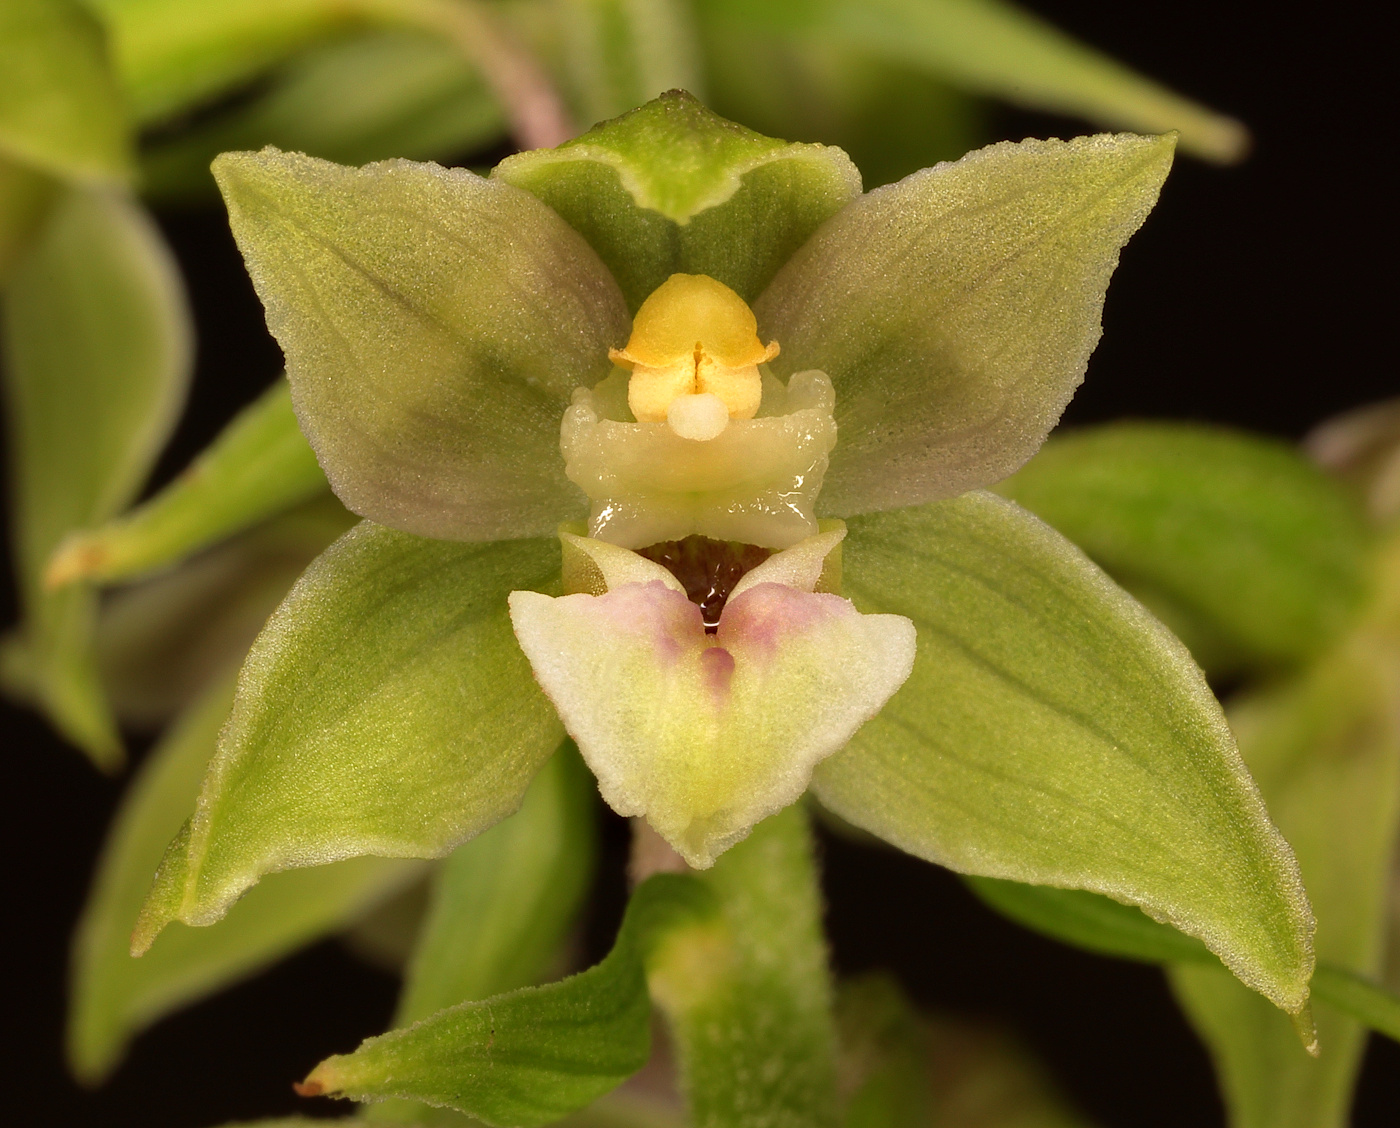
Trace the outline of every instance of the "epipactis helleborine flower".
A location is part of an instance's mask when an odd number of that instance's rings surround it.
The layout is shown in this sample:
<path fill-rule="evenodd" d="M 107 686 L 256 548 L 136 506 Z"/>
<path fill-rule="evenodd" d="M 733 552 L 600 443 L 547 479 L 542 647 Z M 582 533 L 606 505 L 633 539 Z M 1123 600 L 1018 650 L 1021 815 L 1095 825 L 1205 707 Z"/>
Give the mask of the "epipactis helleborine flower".
<path fill-rule="evenodd" d="M 996 146 L 862 196 L 857 172 L 840 150 L 770 141 L 714 117 L 685 95 L 671 95 L 560 148 L 508 158 L 488 181 L 462 171 L 395 161 L 351 171 L 293 153 L 225 154 L 215 166 L 239 240 L 286 355 L 299 417 L 341 499 L 367 518 L 422 535 L 471 540 L 535 535 L 561 522 L 567 594 L 513 593 L 510 619 L 535 675 L 617 812 L 643 816 L 691 865 L 704 868 L 762 818 L 799 798 L 819 761 L 840 750 L 907 680 L 915 662 L 915 626 L 901 615 L 863 615 L 839 595 L 841 523 L 829 518 L 952 496 L 1005 477 L 1035 451 L 1083 375 L 1116 251 L 1146 215 L 1170 160 L 1171 142 L 1125 135 Z M 406 353 L 394 333 L 308 315 L 309 294 L 289 294 L 257 198 L 275 182 L 334 183 L 343 196 L 391 214 L 399 194 L 437 200 L 446 245 L 470 244 L 491 277 L 442 277 L 450 258 L 421 260 L 423 306 L 399 311 L 457 346 Z M 370 258 L 394 260 L 393 223 L 361 233 L 368 252 L 356 284 L 377 285 Z M 1041 241 L 1080 244 L 1047 272 L 1026 255 Z M 474 290 L 493 295 L 465 318 L 433 305 Z M 321 285 L 303 252 L 297 269 L 310 292 Z M 294 241 L 298 221 L 283 210 L 272 222 Z M 1098 180 L 1129 178 L 1131 192 L 1102 192 Z M 405 213 L 403 246 L 425 245 Z M 347 366 L 362 374 L 353 395 L 341 383 Z M 978 290 L 990 266 L 1004 282 Z M 1007 261 L 986 254 L 1002 240 Z"/>

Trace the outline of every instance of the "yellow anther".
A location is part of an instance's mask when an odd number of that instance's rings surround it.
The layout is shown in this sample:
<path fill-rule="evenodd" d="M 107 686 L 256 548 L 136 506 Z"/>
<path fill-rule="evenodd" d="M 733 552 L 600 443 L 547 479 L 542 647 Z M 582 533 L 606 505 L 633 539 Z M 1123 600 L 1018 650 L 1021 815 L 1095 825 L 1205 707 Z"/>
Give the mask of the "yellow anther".
<path fill-rule="evenodd" d="M 638 422 L 664 422 L 671 405 L 679 396 L 709 393 L 722 400 L 732 419 L 751 419 L 757 412 L 761 397 L 761 378 L 757 366 L 778 356 L 777 341 L 764 346 L 758 339 L 756 317 L 738 293 L 707 275 L 674 274 L 648 297 L 635 316 L 631 337 L 623 350 L 610 350 L 610 359 L 631 372 L 628 389 L 628 405 Z"/>

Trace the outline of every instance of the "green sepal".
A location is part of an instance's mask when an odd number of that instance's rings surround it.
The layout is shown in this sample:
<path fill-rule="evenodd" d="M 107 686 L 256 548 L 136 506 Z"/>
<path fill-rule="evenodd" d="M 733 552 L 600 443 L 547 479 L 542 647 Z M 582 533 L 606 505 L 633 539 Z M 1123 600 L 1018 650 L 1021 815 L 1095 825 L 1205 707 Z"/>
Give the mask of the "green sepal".
<path fill-rule="evenodd" d="M 655 946 L 646 966 L 651 995 L 669 1022 L 681 1083 L 693 1128 L 759 1128 L 765 1124 L 819 1128 L 837 1123 L 835 1031 L 812 838 L 805 812 L 798 804 L 764 821 L 697 879 L 714 892 L 720 911 L 716 919 L 676 929 Z"/>
<path fill-rule="evenodd" d="M 491 175 L 541 198 L 588 241 L 616 278 L 633 312 L 672 273 L 707 274 L 752 302 L 782 266 L 821 224 L 860 194 L 860 173 L 840 149 L 814 144 L 796 144 L 769 138 L 718 117 L 685 92 L 672 91 L 555 149 L 522 153 L 502 161 Z"/>
<path fill-rule="evenodd" d="M 7 157 L 62 179 L 93 183 L 120 184 L 131 180 L 131 158 L 122 98 L 108 63 L 102 29 L 84 5 L 70 0 L 7 0 L 0 8 L 0 107 L 0 158 Z"/>
<path fill-rule="evenodd" d="M 303 571 L 324 550 L 359 521 L 328 493 L 221 543 L 150 579 L 105 593 L 98 619 L 95 642 L 98 668 L 106 695 L 121 724 L 151 732 L 163 725 L 221 675 L 236 672 L 262 627 Z"/>
<path fill-rule="evenodd" d="M 352 170 L 313 158 L 266 149 L 259 153 L 225 153 L 213 165 L 229 209 L 231 226 L 286 360 L 298 418 L 337 494 L 351 509 L 380 523 L 422 535 L 459 540 L 492 540 L 552 533 L 559 521 L 583 513 L 585 498 L 565 476 L 558 430 L 575 386 L 598 382 L 611 370 L 607 349 L 626 342 L 629 319 L 620 293 L 598 257 L 559 217 L 526 192 L 463 170 L 395 160 Z"/>
<path fill-rule="evenodd" d="M 435 874 L 431 904 L 407 971 L 394 1022 L 403 1027 L 458 1003 L 486 998 L 537 983 L 549 970 L 588 890 L 596 854 L 594 808 L 596 785 L 570 742 L 565 742 L 531 784 L 518 812 L 455 851 Z"/>
<path fill-rule="evenodd" d="M 103 849 L 92 888 L 74 937 L 66 1050 L 72 1072 L 87 1085 L 100 1082 L 115 1068 L 131 1038 L 163 1016 L 249 976 L 288 953 L 339 928 L 421 872 L 423 863 L 385 859 L 356 859 L 325 868 L 275 875 L 240 901 L 217 929 L 172 929 L 139 961 L 129 957 L 130 933 L 166 844 L 191 806 L 234 697 L 231 675 L 186 712 L 144 763 L 128 789 Z"/>
<path fill-rule="evenodd" d="M 1356 618 L 1366 591 L 1368 536 L 1359 506 L 1342 487 L 1285 444 L 1218 428 L 1187 424 L 1132 422 L 1097 426 L 1052 439 L 1021 471 L 995 488 L 1061 531 L 1131 591 L 1144 585 L 1162 599 L 1169 626 L 1184 616 L 1210 632 L 1201 658 L 1219 655 L 1216 665 L 1276 666 L 1314 656 Z M 1178 632 L 1188 644 L 1194 641 L 1189 627 Z"/>
<path fill-rule="evenodd" d="M 1305 1006 L 1312 967 L 1311 913 L 1291 850 L 1270 821 L 1214 697 L 1183 646 L 1065 539 L 1016 505 L 979 492 L 955 500 L 852 519 L 844 548 L 843 589 L 862 612 L 892 612 L 910 617 L 918 628 L 916 665 L 909 681 L 843 751 L 817 767 L 812 789 L 836 814 L 903 849 L 963 873 L 1095 891 L 1132 903 L 1204 941 L 1244 981 L 1291 1013 Z"/>
<path fill-rule="evenodd" d="M 139 507 L 100 527 L 68 534 L 46 568 L 45 583 L 52 588 L 79 580 L 113 583 L 167 566 L 329 489 L 326 479 L 297 424 L 287 383 L 281 379 L 236 417 L 177 479 Z"/>
<path fill-rule="evenodd" d="M 146 149 L 141 160 L 143 193 L 156 201 L 192 202 L 215 198 L 216 190 L 208 166 L 220 152 L 272 145 L 353 166 L 400 156 L 416 160 L 443 160 L 493 146 L 502 136 L 505 119 L 479 75 L 465 65 L 460 50 L 440 39 L 410 31 L 384 31 L 315 46 L 280 68 L 266 93 Z"/>
<path fill-rule="evenodd" d="M 523 1128 L 547 1124 L 592 1102 L 645 1065 L 650 1051 L 650 1012 L 645 968 L 651 961 L 653 949 L 670 935 L 714 918 L 715 898 L 694 877 L 661 874 L 642 884 L 633 895 L 613 949 L 602 962 L 583 972 L 544 987 L 529 987 L 482 1001 L 467 1002 L 439 1012 L 407 1028 L 367 1040 L 353 1054 L 332 1056 L 316 1067 L 299 1089 L 304 1093 L 341 1096 L 363 1101 L 403 1097 L 464 1112 L 493 1125 Z"/>
<path fill-rule="evenodd" d="M 265 873 L 366 854 L 387 857 L 438 857 L 517 810 L 529 782 L 563 738 L 557 716 L 535 684 L 510 628 L 505 599 L 510 590 L 547 585 L 559 572 L 558 550 L 552 540 L 473 545 L 427 540 L 364 522 L 337 541 L 306 572 L 265 627 L 242 669 L 237 700 L 200 793 L 195 815 L 165 856 L 133 938 L 133 951 L 143 951 L 166 923 L 210 924 Z"/>
<path fill-rule="evenodd" d="M 80 586 L 56 593 L 45 590 L 42 577 L 49 554 L 68 531 L 104 521 L 126 506 L 141 485 L 179 414 L 188 383 L 192 358 L 191 329 L 178 271 L 151 220 L 132 202 L 103 190 L 69 187 L 55 203 L 36 242 L 16 266 L 3 293 L 4 361 L 14 489 L 12 514 L 23 620 L 22 631 L 32 677 L 31 694 L 62 732 L 105 768 L 119 765 L 123 751 L 96 675 L 91 643 L 96 608 L 94 592 Z"/>
<path fill-rule="evenodd" d="M 866 194 L 825 225 L 789 260 L 753 306 L 763 339 L 775 338 L 783 350 L 771 365 L 780 378 L 819 368 L 833 381 L 839 437 L 824 482 L 819 506 L 826 515 L 840 516 L 952 497 L 1008 476 L 1036 452 L 1082 380 L 1098 338 L 1104 294 L 1122 248 L 1150 212 L 1173 160 L 1174 138 L 1120 134 L 1047 141 L 1001 142 Z"/>

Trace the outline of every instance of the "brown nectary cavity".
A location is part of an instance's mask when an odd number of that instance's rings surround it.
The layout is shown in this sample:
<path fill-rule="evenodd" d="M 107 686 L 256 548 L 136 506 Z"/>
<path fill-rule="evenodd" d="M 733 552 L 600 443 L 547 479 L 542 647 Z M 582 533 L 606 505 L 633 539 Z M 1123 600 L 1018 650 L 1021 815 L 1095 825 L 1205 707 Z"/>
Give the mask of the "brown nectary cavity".
<path fill-rule="evenodd" d="M 667 568 L 682 584 L 689 599 L 700 607 L 706 632 L 715 633 L 725 604 L 731 592 L 743 575 L 769 558 L 774 550 L 737 542 L 721 541 L 701 536 L 691 536 L 679 541 L 665 541 L 636 550 L 638 554 Z"/>

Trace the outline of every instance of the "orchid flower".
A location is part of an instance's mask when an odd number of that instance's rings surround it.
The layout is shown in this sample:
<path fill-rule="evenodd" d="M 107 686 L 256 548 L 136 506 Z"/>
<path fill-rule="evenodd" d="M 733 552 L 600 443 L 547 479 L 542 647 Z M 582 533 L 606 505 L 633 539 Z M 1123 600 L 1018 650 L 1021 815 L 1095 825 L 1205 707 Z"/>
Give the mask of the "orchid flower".
<path fill-rule="evenodd" d="M 169 849 L 134 939 L 138 951 L 169 921 L 210 924 L 263 873 L 358 855 L 437 857 L 507 816 L 567 733 L 617 812 L 644 818 L 692 867 L 706 868 L 761 821 L 812 791 L 831 812 L 909 852 L 966 873 L 1104 892 L 1200 938 L 1245 982 L 1294 1014 L 1306 1007 L 1311 919 L 1291 852 L 1271 824 L 1202 674 L 1178 641 L 1069 543 L 1015 504 L 985 491 L 1035 453 L 1084 376 L 1117 254 L 1153 206 L 1172 159 L 1173 138 L 1126 135 L 998 144 L 868 193 L 840 149 L 762 138 L 673 93 L 559 147 L 510 156 L 488 176 L 399 160 L 353 169 L 278 150 L 224 154 L 214 165 L 238 242 L 286 359 L 297 416 L 339 498 L 365 520 L 328 550 L 294 588 L 252 651 L 195 815 Z"/>

